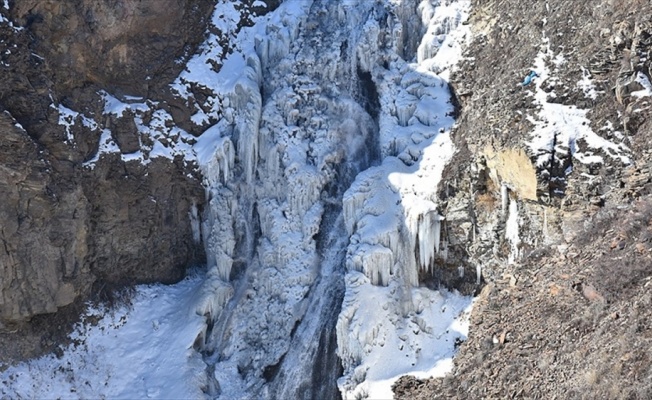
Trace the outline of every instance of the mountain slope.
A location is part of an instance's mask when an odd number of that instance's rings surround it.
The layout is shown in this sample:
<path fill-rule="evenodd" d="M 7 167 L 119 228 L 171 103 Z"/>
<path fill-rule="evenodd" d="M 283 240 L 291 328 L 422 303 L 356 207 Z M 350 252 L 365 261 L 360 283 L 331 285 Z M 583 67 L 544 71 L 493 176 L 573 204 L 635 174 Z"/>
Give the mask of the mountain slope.
<path fill-rule="evenodd" d="M 487 283 L 474 308 L 469 340 L 462 345 L 452 377 L 424 382 L 405 377 L 395 388 L 398 398 L 650 398 L 650 287 L 651 270 L 649 237 L 650 43 L 649 18 L 652 11 L 646 2 L 600 2 L 554 1 L 531 3 L 490 1 L 475 3 L 470 21 L 474 35 L 465 61 L 452 81 L 463 109 L 454 136 L 461 152 L 449 165 L 449 176 L 462 177 L 459 185 L 442 188 L 442 197 L 447 198 L 449 214 L 453 209 L 460 220 L 473 221 L 474 233 L 458 229 L 454 234 L 466 251 L 459 251 L 461 261 L 481 265 Z M 519 85 L 531 69 L 539 74 L 528 86 Z"/>

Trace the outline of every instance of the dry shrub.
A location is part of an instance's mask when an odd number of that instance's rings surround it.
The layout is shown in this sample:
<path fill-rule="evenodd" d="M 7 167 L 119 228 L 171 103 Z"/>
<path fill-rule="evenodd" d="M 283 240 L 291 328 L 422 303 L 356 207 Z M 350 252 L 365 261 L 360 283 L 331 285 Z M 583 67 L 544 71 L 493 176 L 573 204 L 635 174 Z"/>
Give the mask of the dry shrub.
<path fill-rule="evenodd" d="M 490 211 L 496 209 L 496 200 L 495 195 L 494 197 L 492 193 L 488 192 L 486 193 L 477 195 L 475 203 L 478 208 L 486 211 Z"/>
<path fill-rule="evenodd" d="M 124 306 L 130 307 L 132 304 L 132 300 L 136 290 L 133 284 L 126 283 L 120 284 L 97 281 L 93 286 L 90 300 L 92 304 L 104 306 L 110 310 L 115 310 Z"/>

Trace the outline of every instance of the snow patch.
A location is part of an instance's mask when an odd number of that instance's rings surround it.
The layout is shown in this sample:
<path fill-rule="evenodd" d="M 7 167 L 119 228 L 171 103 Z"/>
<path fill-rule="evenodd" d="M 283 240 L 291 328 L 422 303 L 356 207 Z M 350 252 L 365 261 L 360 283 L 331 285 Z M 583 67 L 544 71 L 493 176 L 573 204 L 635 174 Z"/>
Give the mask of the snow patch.
<path fill-rule="evenodd" d="M 89 118 L 84 115 L 70 109 L 60 104 L 57 108 L 59 115 L 58 124 L 64 126 L 67 138 L 66 140 L 70 145 L 74 144 L 74 138 L 73 134 L 71 130 L 72 126 L 76 123 L 78 119 L 81 121 L 82 125 L 92 130 L 96 130 L 100 128 L 95 121 Z"/>
<path fill-rule="evenodd" d="M 104 102 L 104 115 L 108 115 L 112 114 L 118 117 L 123 117 L 125 111 L 130 110 L 135 114 L 139 112 L 146 112 L 150 110 L 150 106 L 143 102 L 136 102 L 126 103 L 121 101 L 112 95 L 103 90 L 97 93 L 101 96 Z M 129 99 L 138 101 L 142 99 L 130 96 Z"/>
<path fill-rule="evenodd" d="M 593 100 L 597 99 L 598 93 L 592 80 L 590 72 L 586 68 L 582 67 L 582 80 L 578 81 L 577 85 L 583 92 L 585 97 L 589 98 Z"/>
<path fill-rule="evenodd" d="M 93 169 L 102 154 L 113 153 L 118 153 L 120 152 L 119 148 L 113 138 L 110 130 L 106 129 L 103 129 L 100 138 L 98 150 L 94 157 L 87 161 L 83 163 L 83 166 L 90 169 Z"/>
<path fill-rule="evenodd" d="M 534 125 L 534 129 L 531 133 L 531 139 L 528 145 L 537 159 L 537 166 L 542 167 L 550 163 L 550 156 L 554 153 L 558 159 L 561 154 L 570 155 L 576 160 L 585 164 L 600 163 L 604 161 L 602 153 L 625 164 L 630 164 L 630 159 L 626 154 L 628 150 L 624 144 L 616 144 L 597 135 L 590 127 L 590 122 L 586 116 L 588 109 L 580 109 L 575 106 L 548 102 L 548 96 L 554 96 L 554 92 L 546 93 L 541 86 L 547 81 L 556 81 L 545 60 L 554 60 L 554 55 L 550 48 L 548 39 L 544 37 L 545 50 L 540 51 L 535 60 L 535 68 L 539 75 L 535 86 L 534 101 L 540 108 L 538 114 L 534 116 L 528 114 L 527 119 Z"/>
<path fill-rule="evenodd" d="M 6 23 L 16 32 L 20 31 L 24 29 L 23 27 L 14 26 L 13 22 L 8 19 L 8 18 L 4 16 L 2 12 L 0 12 L 0 24 Z M 10 9 L 9 3 L 8 0 L 3 0 L 3 4 L 2 8 L 5 10 L 9 11 Z M 7 66 L 9 65 L 4 64 Z"/>
<path fill-rule="evenodd" d="M 644 89 L 639 91 L 632 92 L 631 95 L 635 97 L 647 97 L 652 96 L 652 84 L 648 78 L 645 74 L 639 71 L 636 77 L 636 82 L 642 85 Z"/>

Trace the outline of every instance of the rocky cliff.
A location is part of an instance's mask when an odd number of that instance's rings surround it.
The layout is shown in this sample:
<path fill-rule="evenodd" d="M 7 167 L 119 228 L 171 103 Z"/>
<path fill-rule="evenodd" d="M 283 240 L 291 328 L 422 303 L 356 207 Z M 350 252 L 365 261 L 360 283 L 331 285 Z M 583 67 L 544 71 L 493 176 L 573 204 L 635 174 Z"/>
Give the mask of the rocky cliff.
<path fill-rule="evenodd" d="M 204 192 L 191 164 L 179 156 L 151 157 L 145 162 L 131 161 L 129 155 L 150 143 L 148 137 L 135 125 L 131 111 L 107 115 L 103 94 L 110 92 L 124 100 L 147 96 L 168 109 L 169 83 L 181 70 L 179 61 L 192 54 L 202 39 L 212 4 L 202 1 L 80 1 L 6 1 L 0 18 L 0 201 L 0 332 L 5 345 L 32 331 L 36 344 L 25 347 L 24 356 L 39 350 L 39 336 L 49 336 L 47 324 L 41 324 L 42 332 L 33 330 L 27 321 L 39 314 L 52 313 L 64 306 L 90 298 L 102 298 L 113 288 L 122 285 L 156 281 L 173 282 L 182 278 L 188 265 L 205 262 L 197 231 L 193 232 L 193 219 L 202 208 Z M 18 346 L 3 346 L 3 356 L 21 356 Z M 181 106 L 176 107 L 175 115 L 179 121 L 190 119 Z M 149 128 L 153 111 L 138 121 Z M 115 152 L 101 154 L 107 143 L 115 145 Z"/>
<path fill-rule="evenodd" d="M 651 264 L 649 235 L 650 45 L 652 10 L 647 2 L 598 1 L 586 2 L 557 0 L 544 2 L 474 1 L 470 21 L 474 39 L 452 81 L 461 107 L 460 121 L 454 135 L 459 151 L 448 167 L 448 183 L 439 189 L 445 203 L 448 226 L 457 260 L 480 268 L 486 285 L 476 302 L 468 341 L 461 346 L 454 375 L 443 380 L 422 381 L 405 377 L 394 387 L 398 398 L 648 398 L 652 395 L 650 362 L 651 328 L 649 322 Z M 531 69 L 538 74 L 530 84 L 522 85 Z"/>

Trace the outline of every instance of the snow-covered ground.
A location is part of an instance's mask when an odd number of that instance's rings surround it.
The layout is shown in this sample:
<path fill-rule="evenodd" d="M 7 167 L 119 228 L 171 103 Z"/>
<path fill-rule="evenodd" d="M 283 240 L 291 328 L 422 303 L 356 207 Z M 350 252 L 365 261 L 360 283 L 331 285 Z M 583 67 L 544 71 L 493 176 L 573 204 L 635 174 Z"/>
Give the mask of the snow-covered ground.
<path fill-rule="evenodd" d="M 132 310 L 122 309 L 106 316 L 97 326 L 80 327 L 76 334 L 82 344 L 66 349 L 62 359 L 47 357 L 6 369 L 8 397 L 125 397 L 170 397 L 273 398 L 280 393 L 315 397 L 314 384 L 335 385 L 335 379 L 314 367 L 318 360 L 335 373 L 337 365 L 324 361 L 322 339 L 327 343 L 335 333 L 345 374 L 336 382 L 344 398 L 390 398 L 392 384 L 400 375 L 439 376 L 450 370 L 456 341 L 466 338 L 472 299 L 453 292 L 430 290 L 419 283 L 419 273 L 433 273 L 437 260 L 446 256 L 436 192 L 444 167 L 455 151 L 449 135 L 455 121 L 447 79 L 471 33 L 463 23 L 469 14 L 470 1 L 399 0 L 373 1 L 286 0 L 277 10 L 256 18 L 252 27 L 239 28 L 243 14 L 230 1 L 218 2 L 212 18 L 212 31 L 230 39 L 228 52 L 213 32 L 170 88 L 196 110 L 191 121 L 205 132 L 196 139 L 172 123 L 170 115 L 150 99 L 118 98 L 103 92 L 105 117 L 132 114 L 140 134 L 152 139 L 137 152 L 121 155 L 125 161 L 146 163 L 153 157 L 173 157 L 180 154 L 199 165 L 204 177 L 209 207 L 201 218 L 201 234 L 207 250 L 207 274 L 170 286 L 139 287 Z M 54 104 L 60 113 L 60 123 L 68 129 L 76 123 L 99 130 L 87 116 Z M 109 130 L 103 130 L 99 153 L 85 165 L 91 169 L 104 152 L 120 152 Z M 337 279 L 343 288 L 329 291 Z M 147 125 L 143 121 L 143 114 L 153 114 Z M 306 357 L 296 352 L 304 350 L 314 356 Z M 198 88 L 204 100 L 194 98 Z M 316 337 L 332 330 L 331 337 Z"/>
<path fill-rule="evenodd" d="M 0 397 L 16 399 L 116 398 L 129 399 L 162 398 L 179 399 L 202 398 L 207 383 L 205 365 L 200 355 L 193 347 L 197 335 L 206 328 L 206 320 L 195 312 L 197 298 L 196 293 L 203 280 L 203 275 L 194 275 L 172 286 L 159 285 L 139 286 L 133 298 L 131 307 L 123 306 L 113 310 L 91 308 L 86 312 L 85 320 L 99 318 L 98 323 L 81 323 L 71 336 L 72 344 L 63 349 L 63 356 L 59 358 L 51 355 L 25 363 L 12 366 L 0 373 Z"/>
<path fill-rule="evenodd" d="M 412 288 L 409 294 L 414 311 L 404 316 L 397 312 L 396 305 L 401 296 L 406 296 L 395 281 L 386 287 L 372 285 L 364 275 L 353 271 L 346 276 L 347 292 L 339 322 L 346 325 L 346 332 L 342 332 L 338 340 L 341 352 L 344 348 L 348 353 L 344 357 L 359 357 L 358 365 L 345 371 L 345 375 L 339 382 L 344 399 L 368 398 L 373 399 L 391 399 L 393 395 L 391 387 L 400 376 L 411 375 L 419 378 L 440 377 L 450 372 L 453 366 L 452 359 L 456 351 L 456 344 L 466 339 L 468 332 L 468 318 L 473 304 L 469 297 L 445 291 L 434 291 L 424 288 Z M 352 359 L 344 359 L 345 364 L 351 365 Z"/>

